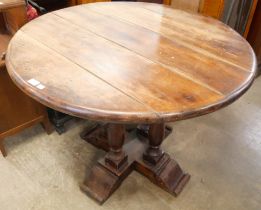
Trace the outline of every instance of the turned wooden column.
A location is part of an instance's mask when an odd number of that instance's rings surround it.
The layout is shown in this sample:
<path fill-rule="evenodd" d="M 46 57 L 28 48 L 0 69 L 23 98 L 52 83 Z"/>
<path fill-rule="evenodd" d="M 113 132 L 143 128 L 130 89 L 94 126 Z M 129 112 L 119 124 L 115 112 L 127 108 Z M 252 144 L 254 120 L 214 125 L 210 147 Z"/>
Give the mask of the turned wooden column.
<path fill-rule="evenodd" d="M 158 163 L 158 162 L 162 157 L 164 153 L 161 148 L 161 145 L 164 139 L 165 135 L 165 127 L 164 123 L 160 123 L 162 124 L 154 124 L 150 125 L 149 130 L 148 136 L 149 138 L 149 145 L 145 152 L 144 151 L 143 158 L 144 160 L 154 165 Z"/>
<path fill-rule="evenodd" d="M 110 166 L 111 167 L 116 170 L 119 170 L 127 164 L 127 156 L 123 150 L 122 148 L 124 143 L 125 137 L 125 126 L 121 124 L 109 124 L 108 127 L 108 135 L 109 151 L 105 158 L 105 164 Z"/>

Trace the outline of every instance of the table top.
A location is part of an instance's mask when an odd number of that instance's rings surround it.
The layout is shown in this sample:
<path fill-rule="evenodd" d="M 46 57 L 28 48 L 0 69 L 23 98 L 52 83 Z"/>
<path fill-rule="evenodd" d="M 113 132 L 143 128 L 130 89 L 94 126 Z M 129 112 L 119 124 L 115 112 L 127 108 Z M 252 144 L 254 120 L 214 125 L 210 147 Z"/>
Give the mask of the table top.
<path fill-rule="evenodd" d="M 5 9 L 7 9 L 23 5 L 25 5 L 25 0 L 0 0 L 0 10 Z"/>
<path fill-rule="evenodd" d="M 159 4 L 143 3 L 109 2 L 111 3 L 97 3 L 87 4 L 56 11 L 40 17 L 24 26 L 12 39 L 7 52 L 6 62 L 9 74 L 15 83 L 27 94 L 44 104 L 60 111 L 80 117 L 100 121 L 150 123 L 175 121 L 209 113 L 221 108 L 231 103 L 245 92 L 250 86 L 254 78 L 256 66 L 256 59 L 252 49 L 245 39 L 229 27 L 214 19 L 173 9 Z"/>

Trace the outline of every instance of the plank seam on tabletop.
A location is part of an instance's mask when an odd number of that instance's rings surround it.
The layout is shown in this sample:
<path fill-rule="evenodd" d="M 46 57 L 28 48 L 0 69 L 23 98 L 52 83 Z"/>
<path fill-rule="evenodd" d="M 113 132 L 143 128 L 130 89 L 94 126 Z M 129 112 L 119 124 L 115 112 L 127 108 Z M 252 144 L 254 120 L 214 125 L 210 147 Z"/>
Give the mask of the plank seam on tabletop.
<path fill-rule="evenodd" d="M 220 95 L 225 96 L 221 92 L 212 87 L 208 86 L 210 85 L 205 84 L 198 80 L 187 75 L 177 68 L 168 66 L 160 62 L 152 60 L 139 53 L 128 48 L 120 44 L 105 37 L 92 31 L 87 29 L 84 27 L 80 27 L 80 25 L 76 24 L 61 16 L 54 13 L 57 17 L 59 17 L 64 20 L 82 29 L 92 33 L 93 34 L 106 40 L 129 51 L 132 53 L 141 57 L 144 59 L 160 65 L 166 69 L 178 74 L 179 75 L 186 79 L 203 87 L 207 89 Z"/>
<path fill-rule="evenodd" d="M 218 60 L 225 63 L 238 68 L 238 70 L 245 71 L 243 72 L 248 72 L 250 71 L 234 63 L 223 59 L 223 58 L 208 51 L 203 49 L 199 49 L 199 48 L 194 46 L 194 47 L 190 45 L 185 43 L 186 42 L 179 39 L 180 38 L 174 37 L 176 38 L 175 41 L 178 41 L 182 45 L 192 50 L 193 51 L 197 51 L 195 52 L 200 53 L 208 57 L 217 59 Z M 104 16 L 109 17 L 116 20 L 120 21 L 124 23 L 138 27 L 141 27 L 149 31 L 159 34 L 163 37 L 169 40 L 173 40 L 167 36 L 154 30 L 139 24 L 137 24 L 133 22 L 131 22 L 126 19 L 122 18 L 118 15 L 108 15 L 100 12 L 90 7 L 84 6 L 81 8 L 84 8 L 92 11 Z M 145 9 L 144 7 L 143 9 Z M 148 11 L 150 11 L 149 9 Z"/>
<path fill-rule="evenodd" d="M 179 39 L 180 38 L 174 37 L 178 39 L 179 43 L 183 44 L 182 45 L 187 47 L 190 48 L 190 49 L 203 54 L 208 57 L 214 58 L 221 61 L 225 63 L 236 67 L 243 71 L 248 72 L 249 72 L 248 70 L 232 62 L 222 59 L 223 58 L 219 56 L 207 51 L 208 50 L 199 49 L 198 47 L 194 47 L 185 43 L 186 42 Z M 109 17 L 116 20 L 120 21 L 124 23 L 138 27 L 141 27 L 149 31 L 159 34 L 169 40 L 173 40 L 164 34 L 160 33 L 159 33 L 150 28 L 144 26 L 133 22 L 131 22 L 127 19 L 122 18 L 118 15 L 105 15 L 105 14 L 98 11 L 93 8 L 85 6 L 86 7 L 82 7 L 86 9 L 86 8 L 103 16 Z M 236 33 L 234 34 L 236 34 L 243 40 L 244 38 L 238 34 Z M 147 9 L 142 7 L 142 8 L 149 11 L 152 11 Z"/>
<path fill-rule="evenodd" d="M 43 100 L 42 97 L 37 96 L 36 92 L 30 85 L 28 89 L 29 89 L 31 93 L 30 96 L 39 102 L 65 113 L 73 115 L 77 117 L 86 118 L 87 115 L 89 119 L 106 121 L 105 119 L 109 116 L 113 115 L 113 117 L 108 117 L 111 119 L 107 121 L 112 121 L 129 122 L 131 121 L 129 120 L 122 120 L 125 118 L 121 117 L 117 117 L 119 112 L 115 112 L 107 111 L 98 112 L 101 110 L 99 109 L 87 108 L 82 108 L 82 106 L 67 104 L 67 108 L 57 106 L 57 105 L 51 103 L 47 100 Z M 134 118 L 135 115 L 140 114 L 142 115 L 142 119 L 144 119 L 143 123 L 148 122 L 146 121 L 153 122 L 163 122 L 161 116 L 160 116 L 156 113 L 152 111 L 150 113 L 148 109 L 148 112 L 140 111 L 134 112 L 126 116 L 130 117 L 135 119 L 130 122 L 139 122 L 142 120 L 138 120 L 137 121 L 138 117 Z M 16 75 L 11 77 L 13 81 L 17 81 L 18 82 L 15 82 L 22 90 L 25 94 L 28 94 L 23 85 L 27 84 L 27 82 L 22 79 L 21 78 L 16 72 L 12 72 L 12 75 Z M 10 59 L 7 60 L 10 61 L 6 64 L 8 65 L 13 69 L 14 69 L 14 65 Z M 55 52 L 53 53 L 55 53 L 59 56 L 67 60 L 67 58 Z M 74 110 L 79 108 L 82 109 L 78 112 L 75 112 Z M 42 44 L 34 40 L 32 40 L 38 43 L 36 44 L 42 45 Z M 12 46 L 12 42 L 9 46 L 10 49 Z M 97 117 L 93 117 L 92 115 L 99 116 Z M 53 51 L 53 50 L 46 47 L 49 50 Z M 8 52 L 12 53 L 12 49 Z M 86 111 L 83 114 L 82 110 Z M 21 81 L 21 85 L 18 81 Z M 15 78 L 17 77 L 21 79 L 19 79 Z M 96 78 L 94 74 L 93 76 Z M 77 64 L 72 63 L 75 65 Z M 43 47 L 45 47 L 44 44 Z M 53 98 L 48 98 L 51 99 Z M 120 112 L 123 113 L 125 112 Z M 92 114 L 95 113 L 97 114 Z"/>
<path fill-rule="evenodd" d="M 145 104 L 139 101 L 135 96 L 133 97 L 131 93 L 130 95 L 117 88 L 117 84 L 116 87 L 105 80 L 101 78 L 97 75 L 89 70 L 88 71 L 89 68 L 81 66 L 81 65 L 72 61 L 66 56 L 61 52 L 58 52 L 52 48 L 52 45 L 44 45 L 46 44 L 36 39 L 39 37 L 34 38 L 29 36 L 29 33 L 22 31 L 22 35 L 23 34 L 33 41 L 34 41 L 40 45 L 41 47 L 41 44 L 44 48 L 49 49 L 53 52 L 72 63 L 75 65 L 79 66 L 81 69 L 85 69 L 86 71 L 115 89 L 119 91 L 132 100 L 136 101 L 137 102 L 143 106 L 152 108 L 149 106 L 145 103 Z M 151 117 L 152 115 L 154 119 L 159 121 L 166 117 L 162 113 L 157 111 L 155 114 L 151 113 Z M 221 104 L 222 106 L 222 101 L 226 101 L 224 100 L 218 100 L 216 104 L 212 105 Z M 239 93 L 240 91 L 240 89 L 244 89 L 244 86 L 242 85 L 237 89 Z M 248 85 L 250 81 L 251 80 L 247 79 L 246 78 L 245 85 Z M 174 115 L 177 113 L 172 112 L 167 112 L 167 114 Z M 228 98 L 236 98 L 231 94 L 230 95 L 229 93 Z M 182 113 L 178 113 L 181 117 L 182 116 L 184 115 Z M 210 108 L 202 107 L 207 110 Z M 133 51 L 131 52 L 135 54 L 133 55 L 138 55 L 135 53 Z M 212 106 L 213 105 L 208 106 L 211 108 Z M 194 112 L 198 111 L 196 110 L 192 111 Z M 252 75 L 252 72 L 248 72 L 251 73 Z M 174 119 L 173 115 L 172 118 Z M 128 49 L 129 51 L 131 50 L 129 49 Z M 112 42 L 111 40 L 110 43 Z"/>
<path fill-rule="evenodd" d="M 66 59 L 72 63 L 78 66 L 83 69 L 84 69 L 91 74 L 97 78 L 101 80 L 115 89 L 119 91 L 130 98 L 137 102 L 146 107 L 159 117 L 160 117 L 160 114 L 151 107 L 148 105 L 140 101 L 135 97 L 126 93 L 117 87 L 113 85 L 107 81 L 103 79 L 85 67 L 82 66 L 72 60 L 66 56 L 60 53 L 54 49 L 46 45 L 40 41 L 30 36 L 25 32 L 21 30 L 19 31 L 21 32 L 29 38 L 35 41 L 41 45 L 53 51 L 57 54 L 58 54 Z"/>

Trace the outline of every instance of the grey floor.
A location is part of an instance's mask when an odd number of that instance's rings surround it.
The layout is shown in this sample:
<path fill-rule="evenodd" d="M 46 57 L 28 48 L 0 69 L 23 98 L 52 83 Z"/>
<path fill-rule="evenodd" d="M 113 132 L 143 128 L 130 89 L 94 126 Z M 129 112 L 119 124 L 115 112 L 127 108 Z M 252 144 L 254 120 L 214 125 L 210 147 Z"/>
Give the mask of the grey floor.
<path fill-rule="evenodd" d="M 135 172 L 130 175 L 112 197 L 102 206 L 98 205 L 79 190 L 79 184 L 84 178 L 85 174 L 95 162 L 97 158 L 101 157 L 105 154 L 80 139 L 79 133 L 88 123 L 84 121 L 77 121 L 70 124 L 68 133 L 60 136 L 54 133 L 48 137 L 40 126 L 29 129 L 19 135 L 6 139 L 6 146 L 9 156 L 5 159 L 0 156 L 0 210 L 84 210 L 88 209 L 133 210 L 168 210 L 172 209 L 185 210 L 261 210 L 261 204 L 261 81 L 259 77 L 249 92 L 236 102 L 228 107 L 215 113 L 209 115 L 172 124 L 175 132 L 164 142 L 163 148 L 180 162 L 183 168 L 192 175 L 191 180 L 177 199 L 155 186 L 139 174 Z"/>

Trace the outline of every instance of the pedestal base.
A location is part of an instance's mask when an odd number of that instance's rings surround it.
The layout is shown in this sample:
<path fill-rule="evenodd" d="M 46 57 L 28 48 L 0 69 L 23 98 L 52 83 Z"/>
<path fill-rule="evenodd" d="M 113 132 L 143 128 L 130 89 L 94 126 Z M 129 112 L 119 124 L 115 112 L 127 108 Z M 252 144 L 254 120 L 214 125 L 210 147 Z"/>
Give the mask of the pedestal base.
<path fill-rule="evenodd" d="M 151 164 L 143 159 L 143 154 L 146 150 L 147 146 L 146 142 L 138 140 L 137 138 L 124 145 L 123 149 L 128 156 L 128 161 L 121 170 L 116 170 L 106 163 L 105 158 L 101 159 L 98 164 L 94 166 L 81 187 L 82 190 L 88 195 L 101 204 L 105 202 L 110 196 L 120 185 L 125 178 L 134 170 L 135 170 L 142 174 L 155 184 L 175 196 L 178 195 L 189 180 L 190 175 L 184 173 L 179 165 L 175 160 L 171 159 L 168 154 L 164 153 L 160 159 L 156 164 Z M 82 138 L 97 147 L 106 151 L 109 151 L 106 131 L 106 127 L 100 126 L 99 125 L 89 130 L 89 132 L 82 134 Z"/>

